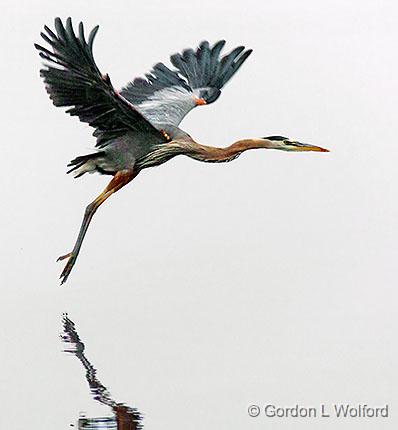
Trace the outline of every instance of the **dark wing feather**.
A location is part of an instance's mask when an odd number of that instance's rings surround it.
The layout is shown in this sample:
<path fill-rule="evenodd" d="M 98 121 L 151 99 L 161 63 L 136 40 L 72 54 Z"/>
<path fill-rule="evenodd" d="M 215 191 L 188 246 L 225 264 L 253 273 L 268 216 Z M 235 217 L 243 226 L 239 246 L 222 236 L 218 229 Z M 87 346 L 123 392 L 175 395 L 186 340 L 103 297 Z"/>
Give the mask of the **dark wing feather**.
<path fill-rule="evenodd" d="M 251 54 L 252 50 L 247 50 L 243 52 L 241 52 L 243 53 L 236 58 L 235 58 L 233 62 L 229 64 L 229 67 L 224 70 L 222 78 L 222 82 L 228 82 L 232 77 L 238 70 L 244 62 L 249 56 Z"/>
<path fill-rule="evenodd" d="M 78 116 L 80 120 L 95 128 L 94 134 L 97 138 L 97 146 L 103 147 L 112 139 L 119 137 L 130 131 L 139 131 L 148 133 L 148 137 L 152 137 L 156 143 L 164 142 L 165 138 L 162 132 L 158 130 L 147 120 L 126 100 L 115 91 L 108 75 L 101 75 L 93 56 L 93 44 L 95 36 L 98 30 L 98 25 L 93 29 L 86 42 L 83 24 L 79 24 L 79 32 L 78 37 L 74 31 L 71 19 L 67 18 L 65 27 L 60 18 L 55 18 L 55 24 L 56 34 L 45 25 L 45 30 L 48 34 L 41 33 L 42 38 L 49 44 L 52 50 L 47 49 L 37 44 L 34 45 L 40 52 L 40 56 L 49 63 L 41 71 L 41 75 L 44 79 L 47 91 L 55 106 L 65 106 L 72 107 L 66 112 L 73 116 Z"/>
<path fill-rule="evenodd" d="M 184 79 L 181 78 L 176 72 L 171 70 L 162 63 L 157 63 L 150 72 L 151 73 L 146 74 L 146 79 L 142 78 L 136 78 L 120 91 L 121 95 L 133 104 L 139 104 L 151 97 L 156 92 L 173 86 L 182 87 L 188 91 L 191 91 L 191 89 Z"/>
<path fill-rule="evenodd" d="M 192 89 L 209 87 L 221 90 L 222 88 L 239 68 L 252 52 L 250 49 L 247 50 L 242 46 L 237 47 L 228 54 L 220 57 L 223 48 L 225 44 L 225 40 L 220 40 L 210 49 L 209 42 L 205 41 L 201 42 L 195 53 L 192 49 L 184 50 L 181 54 L 175 54 L 171 56 L 171 62 L 176 67 L 178 72 L 184 76 Z"/>
<path fill-rule="evenodd" d="M 238 70 L 251 53 L 250 49 L 247 50 L 242 46 L 236 48 L 228 54 L 220 57 L 221 52 L 225 44 L 224 39 L 216 43 L 211 48 L 208 41 L 201 42 L 197 50 L 187 49 L 180 53 L 175 54 L 170 57 L 170 61 L 176 70 L 171 70 L 162 63 L 158 63 L 146 76 L 147 79 L 137 78 L 120 91 L 121 95 L 134 104 L 140 104 L 152 96 L 158 91 L 173 86 L 179 86 L 191 92 L 196 89 L 201 88 L 213 88 L 220 91 Z"/>

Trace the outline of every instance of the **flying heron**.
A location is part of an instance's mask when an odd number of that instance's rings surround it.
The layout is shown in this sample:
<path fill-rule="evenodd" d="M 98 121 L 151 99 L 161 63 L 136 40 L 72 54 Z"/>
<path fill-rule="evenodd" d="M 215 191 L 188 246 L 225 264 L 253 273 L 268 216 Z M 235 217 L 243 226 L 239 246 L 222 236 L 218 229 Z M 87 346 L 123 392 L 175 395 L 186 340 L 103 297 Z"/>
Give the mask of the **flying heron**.
<path fill-rule="evenodd" d="M 329 152 L 324 148 L 299 142 L 282 136 L 272 136 L 239 140 L 225 148 L 212 147 L 195 142 L 189 134 L 179 128 L 180 121 L 195 107 L 212 103 L 220 96 L 222 89 L 253 51 L 242 46 L 234 48 L 229 54 L 220 55 L 226 41 L 220 40 L 211 47 L 208 41 L 201 42 L 196 50 L 187 49 L 170 57 L 174 70 L 161 63 L 157 63 L 145 78 L 136 78 L 120 91 L 114 89 L 108 74 L 102 74 L 96 65 L 93 55 L 93 42 L 99 27 L 94 27 L 86 40 L 83 23 L 78 25 L 78 36 L 74 31 L 71 18 L 67 18 L 65 26 L 60 18 L 55 18 L 55 32 L 46 26 L 41 36 L 49 44 L 49 49 L 35 44 L 46 64 L 41 72 L 47 91 L 55 106 L 70 107 L 66 112 L 95 128 L 94 134 L 96 138 L 96 152 L 76 157 L 68 165 L 76 177 L 93 172 L 114 176 L 101 194 L 87 206 L 79 233 L 72 252 L 62 256 L 58 260 L 68 259 L 60 277 L 62 284 L 66 281 L 75 263 L 91 220 L 98 207 L 110 196 L 134 179 L 142 169 L 160 165 L 178 155 L 184 155 L 201 162 L 228 162 L 235 159 L 246 150 L 263 148 L 293 152 L 304 151 Z"/>

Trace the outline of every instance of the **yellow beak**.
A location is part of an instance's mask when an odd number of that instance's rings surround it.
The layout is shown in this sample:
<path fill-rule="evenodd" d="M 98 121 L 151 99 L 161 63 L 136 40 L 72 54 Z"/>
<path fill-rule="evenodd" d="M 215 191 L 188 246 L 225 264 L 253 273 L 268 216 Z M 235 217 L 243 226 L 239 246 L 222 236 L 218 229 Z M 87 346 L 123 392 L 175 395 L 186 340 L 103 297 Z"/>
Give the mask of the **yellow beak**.
<path fill-rule="evenodd" d="M 299 151 L 297 152 L 306 151 L 327 152 L 331 152 L 329 150 L 318 146 L 306 144 L 296 143 L 295 144 L 291 149 L 294 151 Z"/>

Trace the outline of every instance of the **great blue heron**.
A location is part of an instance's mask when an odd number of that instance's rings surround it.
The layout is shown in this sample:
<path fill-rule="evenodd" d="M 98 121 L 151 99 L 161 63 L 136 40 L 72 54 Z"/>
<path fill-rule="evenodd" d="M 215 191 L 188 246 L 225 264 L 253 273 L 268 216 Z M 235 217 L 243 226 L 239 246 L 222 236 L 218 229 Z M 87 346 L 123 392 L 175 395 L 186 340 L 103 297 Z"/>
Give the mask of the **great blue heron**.
<path fill-rule="evenodd" d="M 142 416 L 136 408 L 126 406 L 125 404 L 116 402 L 112 397 L 107 388 L 101 383 L 97 377 L 97 370 L 86 357 L 84 352 L 85 346 L 81 340 L 76 330 L 75 325 L 69 318 L 67 314 L 64 314 L 62 322 L 63 324 L 63 332 L 61 336 L 62 340 L 67 344 L 66 352 L 74 354 L 80 361 L 86 371 L 86 379 L 88 383 L 94 399 L 104 405 L 109 406 L 112 410 L 115 416 L 111 420 L 103 418 L 101 421 L 111 424 L 115 423 L 118 430 L 138 430 L 142 429 Z M 84 424 L 78 428 L 86 428 Z M 89 420 L 81 420 L 84 422 Z"/>
<path fill-rule="evenodd" d="M 50 50 L 35 44 L 42 58 L 48 62 L 41 71 L 47 91 L 55 106 L 70 106 L 68 113 L 95 128 L 94 135 L 97 140 L 95 153 L 76 157 L 68 164 L 76 177 L 95 172 L 113 176 L 112 180 L 100 195 L 87 206 L 78 237 L 72 252 L 62 256 L 58 260 L 69 259 L 61 275 L 61 284 L 66 281 L 75 263 L 90 222 L 97 208 L 110 196 L 132 180 L 143 169 L 160 165 L 178 155 L 185 155 L 196 160 L 206 162 L 229 162 L 246 150 L 262 148 L 289 151 L 315 151 L 328 152 L 324 148 L 298 142 L 282 136 L 272 136 L 240 140 L 225 148 L 211 147 L 197 143 L 185 132 L 178 127 L 184 116 L 196 106 L 213 103 L 221 94 L 221 90 L 253 51 L 240 46 L 221 57 L 221 51 L 225 44 L 224 40 L 219 41 L 211 47 L 207 41 L 201 42 L 197 50 L 187 49 L 170 57 L 174 71 L 161 63 L 156 64 L 145 79 L 137 77 L 119 92 L 114 88 L 108 75 L 100 73 L 93 56 L 93 42 L 99 26 L 94 27 L 86 41 L 83 24 L 79 23 L 78 36 L 74 31 L 71 19 L 67 18 L 65 27 L 60 18 L 55 18 L 56 33 L 46 26 L 41 36 L 50 46 Z"/>

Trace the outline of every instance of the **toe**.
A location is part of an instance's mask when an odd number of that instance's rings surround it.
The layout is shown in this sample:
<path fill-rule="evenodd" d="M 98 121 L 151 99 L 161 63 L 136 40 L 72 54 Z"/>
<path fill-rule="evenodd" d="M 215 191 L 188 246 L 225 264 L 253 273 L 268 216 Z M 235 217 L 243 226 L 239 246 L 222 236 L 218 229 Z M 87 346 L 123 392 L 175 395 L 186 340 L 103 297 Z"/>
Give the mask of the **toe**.
<path fill-rule="evenodd" d="M 61 261 L 67 258 L 70 258 L 72 256 L 72 252 L 71 251 L 70 253 L 63 255 L 57 258 L 59 259 L 55 260 L 58 262 L 59 261 Z"/>

